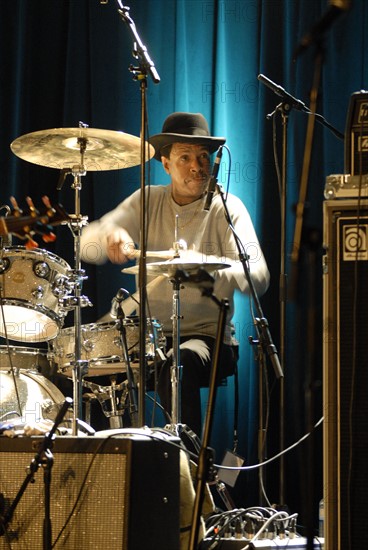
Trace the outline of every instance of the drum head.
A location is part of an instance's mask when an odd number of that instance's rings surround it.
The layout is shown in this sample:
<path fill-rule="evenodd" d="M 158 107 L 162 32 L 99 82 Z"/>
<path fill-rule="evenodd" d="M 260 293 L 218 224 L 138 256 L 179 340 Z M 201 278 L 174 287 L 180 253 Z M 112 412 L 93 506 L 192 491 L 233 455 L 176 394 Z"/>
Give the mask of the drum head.
<path fill-rule="evenodd" d="M 69 279 L 70 267 L 66 262 L 54 254 L 42 249 L 27 250 L 23 247 L 10 247 L 3 250 L 0 266 L 1 299 L 2 313 L 0 317 L 0 335 L 15 341 L 36 343 L 49 340 L 56 337 L 62 325 L 67 312 L 63 306 L 63 299 L 72 291 Z"/>
<path fill-rule="evenodd" d="M 7 421 L 11 419 L 21 420 L 25 423 L 32 423 L 47 419 L 55 420 L 58 410 L 65 399 L 62 393 L 51 382 L 41 375 L 37 373 L 27 372 L 21 372 L 16 377 L 10 372 L 0 371 L 0 421 Z"/>

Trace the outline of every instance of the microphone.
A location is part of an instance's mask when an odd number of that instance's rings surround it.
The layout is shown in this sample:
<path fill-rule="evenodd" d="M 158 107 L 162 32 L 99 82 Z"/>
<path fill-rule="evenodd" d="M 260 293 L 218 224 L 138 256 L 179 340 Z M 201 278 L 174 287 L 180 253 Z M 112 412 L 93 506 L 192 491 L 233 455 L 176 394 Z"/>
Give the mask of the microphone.
<path fill-rule="evenodd" d="M 217 153 L 214 163 L 211 176 L 208 187 L 206 200 L 204 208 L 205 211 L 208 211 L 210 208 L 214 193 L 216 188 L 217 180 L 222 154 L 223 146 L 220 146 Z"/>
<path fill-rule="evenodd" d="M 269 88 L 277 95 L 288 102 L 290 106 L 299 110 L 309 112 L 309 110 L 306 106 L 305 103 L 291 95 L 282 87 L 278 85 L 264 75 L 260 73 L 257 78 L 261 82 Z"/>
<path fill-rule="evenodd" d="M 296 49 L 293 56 L 293 62 L 301 54 L 312 44 L 318 41 L 342 12 L 346 11 L 350 8 L 351 0 L 329 0 L 329 7 L 321 18 L 311 29 L 311 30 L 304 35 Z"/>
<path fill-rule="evenodd" d="M 110 313 L 111 317 L 116 318 L 118 317 L 119 310 L 121 310 L 124 314 L 123 310 L 120 305 L 124 299 L 125 295 L 129 295 L 129 293 L 126 289 L 120 288 L 117 292 L 115 297 L 113 298 Z"/>

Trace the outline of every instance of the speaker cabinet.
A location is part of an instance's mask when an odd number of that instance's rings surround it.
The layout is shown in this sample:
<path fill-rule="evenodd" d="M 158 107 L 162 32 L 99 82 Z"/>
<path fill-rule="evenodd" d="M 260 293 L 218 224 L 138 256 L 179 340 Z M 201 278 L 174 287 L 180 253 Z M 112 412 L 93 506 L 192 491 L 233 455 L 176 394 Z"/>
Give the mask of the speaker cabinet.
<path fill-rule="evenodd" d="M 53 547 L 71 550 L 142 550 L 146 549 L 179 550 L 179 483 L 180 477 L 179 450 L 167 440 L 137 435 L 110 437 L 57 437 L 52 451 L 54 462 L 51 472 L 51 488 L 50 509 Z M 34 477 L 34 483 L 30 483 L 17 506 L 13 517 L 7 527 L 7 532 L 0 537 L 0 549 L 43 550 L 43 526 L 45 515 L 45 492 L 43 468 L 39 468 Z M 0 437 L 0 486 L 3 508 L 12 503 L 26 476 L 26 470 L 34 456 L 41 439 L 37 437 L 12 439 Z"/>
<path fill-rule="evenodd" d="M 346 122 L 345 139 L 345 173 L 354 176 L 362 174 L 368 174 L 368 91 L 360 91 L 352 94 L 350 99 Z"/>
<path fill-rule="evenodd" d="M 333 200 L 324 202 L 324 241 L 326 249 L 324 260 L 324 302 L 323 306 L 324 324 L 323 344 L 324 422 L 324 489 L 325 511 L 325 550 L 344 550 L 348 548 L 360 548 L 366 534 L 366 517 L 365 508 L 368 491 L 368 462 L 367 458 L 368 438 L 368 247 L 368 200 Z"/>

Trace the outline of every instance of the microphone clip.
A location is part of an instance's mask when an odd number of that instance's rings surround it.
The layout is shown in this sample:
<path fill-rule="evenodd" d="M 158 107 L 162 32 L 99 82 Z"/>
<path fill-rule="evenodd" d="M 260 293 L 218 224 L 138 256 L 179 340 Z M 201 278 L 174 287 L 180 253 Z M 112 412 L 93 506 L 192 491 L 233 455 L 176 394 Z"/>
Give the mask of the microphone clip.
<path fill-rule="evenodd" d="M 216 190 L 217 183 L 217 179 L 220 165 L 222 156 L 223 146 L 220 146 L 217 153 L 214 163 L 212 173 L 209 181 L 207 193 L 206 200 L 204 207 L 204 211 L 209 211 L 212 202 L 213 196 Z"/>

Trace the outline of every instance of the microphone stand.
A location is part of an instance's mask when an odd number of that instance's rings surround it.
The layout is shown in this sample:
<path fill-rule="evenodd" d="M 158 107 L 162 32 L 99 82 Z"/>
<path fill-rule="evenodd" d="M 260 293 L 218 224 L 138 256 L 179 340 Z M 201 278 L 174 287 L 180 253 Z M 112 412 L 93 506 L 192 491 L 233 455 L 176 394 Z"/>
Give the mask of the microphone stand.
<path fill-rule="evenodd" d="M 283 370 L 280 363 L 277 350 L 273 342 L 269 327 L 268 321 L 264 316 L 260 302 L 252 280 L 248 264 L 248 258 L 245 253 L 244 255 L 242 243 L 237 235 L 230 216 L 227 206 L 224 192 L 222 186 L 217 183 L 217 189 L 220 195 L 223 205 L 225 217 L 229 225 L 229 228 L 233 234 L 238 252 L 239 260 L 241 261 L 244 272 L 249 288 L 249 293 L 253 301 L 257 313 L 256 322 L 256 327 L 259 334 L 261 344 L 263 348 L 267 353 L 272 365 L 277 378 L 283 378 Z"/>
<path fill-rule="evenodd" d="M 243 246 L 236 232 L 227 207 L 224 191 L 221 185 L 217 184 L 217 190 L 220 195 L 223 205 L 225 218 L 233 234 L 238 252 L 238 256 L 242 264 L 243 270 L 248 284 L 250 297 L 253 301 L 256 312 L 255 325 L 258 336 L 258 340 L 249 339 L 251 343 L 258 345 L 258 352 L 255 356 L 259 364 L 259 392 L 260 398 L 259 411 L 259 419 L 258 458 L 261 463 L 263 460 L 263 412 L 262 389 L 262 368 L 264 364 L 266 354 L 267 354 L 273 367 L 276 377 L 282 381 L 284 376 L 283 371 L 277 351 L 272 339 L 267 319 L 265 317 L 250 273 L 247 256 L 243 251 Z M 260 479 L 260 495 L 262 495 L 262 484 Z"/>
<path fill-rule="evenodd" d="M 45 503 L 45 514 L 43 528 L 43 550 L 51 550 L 52 546 L 52 530 L 50 512 L 50 499 L 51 477 L 51 471 L 53 464 L 53 456 L 50 449 L 52 448 L 56 430 L 63 419 L 67 411 L 74 401 L 67 396 L 57 415 L 51 430 L 45 436 L 38 450 L 27 469 L 28 473 L 17 494 L 11 505 L 0 521 L 0 534 L 5 534 L 7 526 L 12 519 L 17 506 L 21 499 L 29 483 L 34 482 L 34 477 L 40 466 L 44 467 Z"/>
<path fill-rule="evenodd" d="M 138 427 L 138 421 L 137 392 L 137 386 L 135 382 L 133 373 L 130 362 L 128 346 L 125 326 L 123 321 L 125 316 L 121 303 L 121 300 L 118 301 L 117 312 L 118 328 L 120 336 L 123 351 L 123 355 L 126 365 L 126 369 L 128 385 L 128 391 L 130 411 L 129 412 L 132 424 L 132 427 Z"/>
<path fill-rule="evenodd" d="M 145 184 L 146 140 L 146 104 L 147 74 L 150 75 L 154 83 L 159 83 L 160 79 L 153 62 L 149 56 L 146 48 L 139 36 L 134 22 L 129 14 L 130 8 L 122 4 L 121 0 L 116 0 L 118 7 L 118 12 L 122 20 L 126 23 L 133 37 L 133 55 L 135 59 L 139 60 L 139 67 L 130 65 L 129 70 L 133 75 L 133 79 L 140 83 L 141 101 L 141 129 L 140 133 L 141 143 L 141 162 L 140 185 L 141 192 L 140 215 L 140 245 L 141 253 L 139 263 L 139 288 L 140 296 L 139 313 L 140 317 L 139 336 L 139 355 L 140 359 L 139 380 L 138 410 L 139 416 L 139 425 L 143 426 L 145 423 L 145 402 L 146 380 L 145 338 L 146 330 L 146 301 L 147 297 L 146 284 L 147 277 L 146 266 L 146 207 Z"/>
<path fill-rule="evenodd" d="M 264 75 L 259 73 L 258 80 L 269 88 L 277 95 L 282 98 L 282 101 L 271 114 L 267 115 L 266 119 L 271 119 L 277 112 L 281 112 L 283 133 L 282 138 L 282 159 L 281 182 L 281 231 L 280 286 L 280 358 L 285 371 L 285 349 L 286 327 L 286 319 L 285 312 L 288 293 L 287 288 L 286 259 L 286 214 L 287 192 L 287 157 L 288 135 L 288 115 L 293 108 L 312 116 L 313 121 L 316 120 L 329 129 L 337 138 L 344 139 L 344 135 L 327 122 L 323 116 L 311 110 L 300 100 L 296 98 L 289 93 L 282 87 L 278 85 Z M 284 441 L 285 428 L 284 424 L 285 406 L 284 381 L 282 380 L 280 386 L 280 449 L 285 448 Z M 284 504 L 284 456 L 280 456 L 280 504 Z M 294 251 L 293 256 L 294 263 L 299 249 L 299 243 L 293 243 L 293 249 Z M 295 237 L 299 238 L 300 225 L 298 220 Z M 302 212 L 302 207 L 299 202 L 298 207 L 297 215 L 300 216 Z"/>

